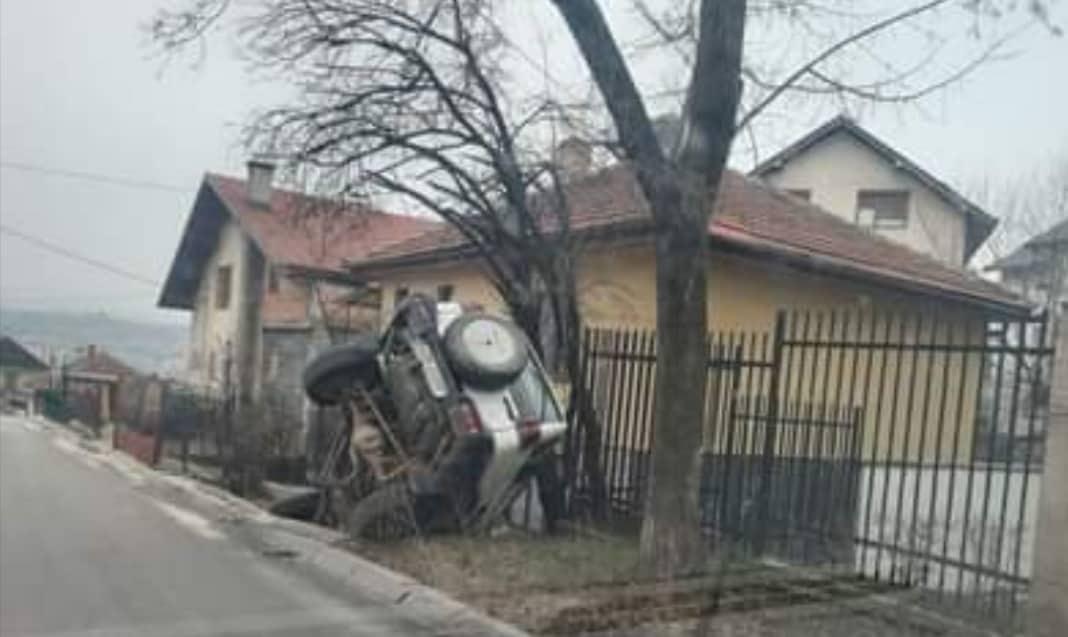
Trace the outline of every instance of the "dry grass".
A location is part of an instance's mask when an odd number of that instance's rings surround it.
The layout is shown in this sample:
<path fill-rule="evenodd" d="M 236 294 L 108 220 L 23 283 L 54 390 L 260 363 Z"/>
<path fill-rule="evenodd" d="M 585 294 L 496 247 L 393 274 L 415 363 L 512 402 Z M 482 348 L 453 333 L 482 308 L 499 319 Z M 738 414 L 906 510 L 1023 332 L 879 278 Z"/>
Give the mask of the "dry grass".
<path fill-rule="evenodd" d="M 890 635 L 913 634 L 932 635 L 969 634 L 967 630 L 939 624 L 885 602 L 897 593 L 810 571 L 788 570 L 743 562 L 732 563 L 721 579 L 714 576 L 669 582 L 648 582 L 638 577 L 636 541 L 619 538 L 583 535 L 536 537 L 517 533 L 496 537 L 437 537 L 390 543 L 362 544 L 354 550 L 388 567 L 407 574 L 493 616 L 536 634 L 686 635 Z"/>
<path fill-rule="evenodd" d="M 394 543 L 364 544 L 357 549 L 360 553 L 390 568 L 407 574 L 504 620 L 535 632 L 542 632 L 550 621 L 566 609 L 592 601 L 599 591 L 607 587 L 618 588 L 635 580 L 637 561 L 636 547 L 632 541 L 576 535 L 548 537 L 534 537 L 519 533 L 495 538 L 461 537 L 440 537 L 408 540 Z"/>

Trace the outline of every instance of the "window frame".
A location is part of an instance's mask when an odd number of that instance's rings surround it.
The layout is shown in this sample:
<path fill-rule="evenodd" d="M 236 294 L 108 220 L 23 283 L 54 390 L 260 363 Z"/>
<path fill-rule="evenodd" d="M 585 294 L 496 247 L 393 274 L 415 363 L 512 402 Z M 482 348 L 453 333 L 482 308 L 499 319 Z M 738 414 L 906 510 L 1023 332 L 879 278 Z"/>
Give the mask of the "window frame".
<path fill-rule="evenodd" d="M 215 275 L 214 304 L 215 309 L 222 310 L 229 309 L 233 290 L 232 291 L 233 267 L 229 264 L 217 266 Z"/>
<path fill-rule="evenodd" d="M 854 223 L 859 226 L 875 229 L 902 229 L 907 228 L 911 214 L 911 191 L 907 189 L 859 189 L 856 195 Z M 867 206 L 874 212 L 870 224 L 861 224 L 861 211 L 866 208 L 861 205 L 863 197 L 881 197 L 888 198 L 892 196 L 899 196 L 903 198 L 902 214 L 901 218 L 895 217 L 880 217 L 880 208 Z"/>
<path fill-rule="evenodd" d="M 272 265 L 267 265 L 267 292 L 270 294 L 278 293 L 280 286 L 280 278 L 277 269 Z"/>

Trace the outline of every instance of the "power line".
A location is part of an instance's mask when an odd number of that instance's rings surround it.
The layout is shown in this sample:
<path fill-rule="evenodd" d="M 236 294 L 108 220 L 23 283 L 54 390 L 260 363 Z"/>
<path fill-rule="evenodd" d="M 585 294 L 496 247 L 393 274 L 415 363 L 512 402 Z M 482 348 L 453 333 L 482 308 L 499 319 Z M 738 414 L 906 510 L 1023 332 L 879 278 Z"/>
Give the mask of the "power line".
<path fill-rule="evenodd" d="M 71 178 L 119 186 L 173 192 L 187 193 L 191 189 L 162 183 L 91 172 L 71 170 L 24 162 L 0 160 L 0 166 L 7 168 L 53 176 Z"/>
<path fill-rule="evenodd" d="M 94 267 L 137 282 L 159 288 L 159 282 L 128 271 L 122 268 L 97 259 L 85 256 L 59 245 L 0 223 L 0 232 L 14 236 L 45 250 Z"/>

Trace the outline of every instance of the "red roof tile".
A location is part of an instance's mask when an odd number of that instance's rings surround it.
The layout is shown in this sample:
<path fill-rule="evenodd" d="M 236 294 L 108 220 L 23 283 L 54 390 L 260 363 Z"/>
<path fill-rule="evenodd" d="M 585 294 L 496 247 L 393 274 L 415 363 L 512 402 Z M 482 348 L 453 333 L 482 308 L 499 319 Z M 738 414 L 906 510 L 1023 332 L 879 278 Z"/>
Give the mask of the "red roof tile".
<path fill-rule="evenodd" d="M 989 302 L 1015 310 L 1023 310 L 1022 301 L 1009 291 L 963 270 L 943 264 L 901 245 L 872 234 L 825 211 L 732 170 L 725 173 L 717 207 L 708 228 L 710 238 L 724 244 L 778 253 L 788 258 L 810 261 L 890 284 L 933 293 L 947 293 L 980 302 Z M 572 209 L 572 226 L 575 231 L 590 231 L 627 225 L 648 226 L 651 220 L 647 204 L 639 189 L 632 169 L 620 163 L 572 185 L 567 193 Z M 393 266 L 453 251 L 462 251 L 466 243 L 461 235 L 449 227 L 442 227 L 370 252 L 364 259 L 350 259 L 350 266 L 356 272 Z"/>
<path fill-rule="evenodd" d="M 363 257 L 375 250 L 425 232 L 442 224 L 410 216 L 385 213 L 368 207 L 342 207 L 335 202 L 278 189 L 273 192 L 269 209 L 255 205 L 247 198 L 247 186 L 244 180 L 209 173 L 206 179 L 240 225 L 253 239 L 269 260 L 277 264 L 337 270 L 344 260 Z"/>
<path fill-rule="evenodd" d="M 405 215 L 390 214 L 364 206 L 342 206 L 337 202 L 275 188 L 269 207 L 254 205 L 248 197 L 245 180 L 208 173 L 204 179 L 189 217 L 158 302 L 160 307 L 192 310 L 204 265 L 216 248 L 218 233 L 228 220 L 233 219 L 258 247 L 271 264 L 343 274 L 342 264 L 347 259 L 364 257 L 373 251 L 441 226 L 436 222 Z M 264 320 L 281 324 L 306 322 L 306 303 L 300 299 L 278 298 L 265 301 Z"/>

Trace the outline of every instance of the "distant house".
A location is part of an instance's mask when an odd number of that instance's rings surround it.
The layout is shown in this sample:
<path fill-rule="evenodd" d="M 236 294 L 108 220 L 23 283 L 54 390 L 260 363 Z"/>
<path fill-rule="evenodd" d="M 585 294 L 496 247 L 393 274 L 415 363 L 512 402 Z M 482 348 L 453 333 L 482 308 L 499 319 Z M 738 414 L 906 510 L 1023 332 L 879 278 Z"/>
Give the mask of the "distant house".
<path fill-rule="evenodd" d="M 996 219 L 936 177 L 849 118 L 841 115 L 820 126 L 755 167 L 750 174 L 782 190 L 816 205 L 847 221 L 951 266 L 964 266 L 994 229 Z"/>
<path fill-rule="evenodd" d="M 366 207 L 349 206 L 272 187 L 274 166 L 261 162 L 250 162 L 248 181 L 209 173 L 204 177 L 158 300 L 159 307 L 185 310 L 192 314 L 186 380 L 199 387 L 232 392 L 246 400 L 269 399 L 283 417 L 298 422 L 303 411 L 303 395 L 299 385 L 302 366 L 316 350 L 349 332 L 375 328 L 378 318 L 376 291 L 372 287 L 354 288 L 342 267 L 342 259 L 356 257 L 427 230 L 436 224 L 408 216 L 389 214 Z"/>
<path fill-rule="evenodd" d="M 1037 306 L 1046 308 L 1054 315 L 1068 310 L 1068 217 L 1043 232 L 1031 238 L 1014 251 L 987 267 L 988 271 L 998 272 L 1004 285 L 1017 292 Z"/>
<path fill-rule="evenodd" d="M 0 335 L 0 409 L 15 407 L 32 409 L 34 390 L 48 386 L 50 374 L 48 365 L 39 359 L 27 349 L 11 337 Z"/>
<path fill-rule="evenodd" d="M 78 355 L 63 365 L 61 378 L 64 397 L 78 419 L 92 426 L 96 427 L 112 422 L 115 418 L 129 380 L 137 374 L 136 370 L 124 362 L 95 345 L 89 345 Z"/>

